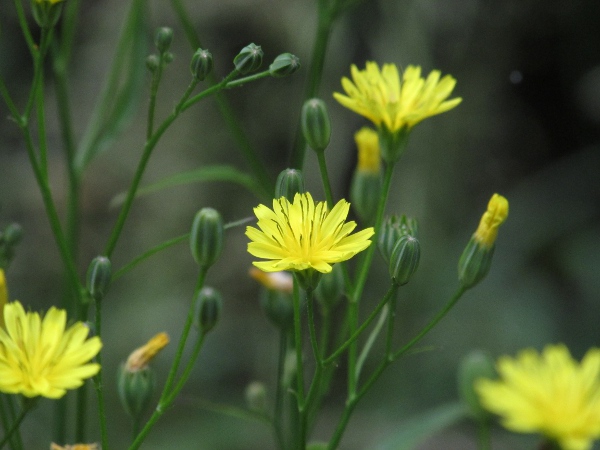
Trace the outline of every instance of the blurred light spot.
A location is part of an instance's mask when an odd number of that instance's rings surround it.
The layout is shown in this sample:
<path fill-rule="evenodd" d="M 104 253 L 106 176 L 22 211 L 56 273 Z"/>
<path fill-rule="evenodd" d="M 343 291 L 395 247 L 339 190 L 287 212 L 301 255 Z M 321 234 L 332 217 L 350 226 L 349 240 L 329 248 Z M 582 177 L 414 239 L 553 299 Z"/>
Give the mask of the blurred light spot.
<path fill-rule="evenodd" d="M 522 73 L 518 70 L 513 70 L 509 75 L 509 81 L 513 84 L 519 84 L 522 82 L 523 78 L 523 77 Z"/>

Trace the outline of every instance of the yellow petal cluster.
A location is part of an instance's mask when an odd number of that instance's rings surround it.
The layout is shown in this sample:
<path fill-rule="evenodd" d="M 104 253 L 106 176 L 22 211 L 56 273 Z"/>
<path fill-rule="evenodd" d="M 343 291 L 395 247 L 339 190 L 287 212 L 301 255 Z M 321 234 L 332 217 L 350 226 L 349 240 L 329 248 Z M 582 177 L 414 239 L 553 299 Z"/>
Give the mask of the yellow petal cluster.
<path fill-rule="evenodd" d="M 488 204 L 487 211 L 483 214 L 478 227 L 473 236 L 478 243 L 484 247 L 490 248 L 495 242 L 497 235 L 499 226 L 507 219 L 509 210 L 509 204 L 507 199 L 499 194 L 495 193 L 491 198 Z"/>
<path fill-rule="evenodd" d="M 374 130 L 368 127 L 362 127 L 354 136 L 358 151 L 358 165 L 357 169 L 362 172 L 377 174 L 380 172 L 381 160 L 380 155 L 379 140 L 378 133 Z"/>
<path fill-rule="evenodd" d="M 152 337 L 147 343 L 133 351 L 128 358 L 125 365 L 125 371 L 134 372 L 144 369 L 153 358 L 168 344 L 170 340 L 167 333 L 161 332 Z"/>
<path fill-rule="evenodd" d="M 8 300 L 8 291 L 6 286 L 6 282 L 5 275 L 3 269 L 0 269 L 0 328 L 4 328 L 4 307 Z"/>
<path fill-rule="evenodd" d="M 325 202 L 315 203 L 309 192 L 304 194 L 296 194 L 291 204 L 285 197 L 273 200 L 273 209 L 261 204 L 253 210 L 258 220 L 258 228 L 247 226 L 246 235 L 251 241 L 248 245 L 248 252 L 252 255 L 270 261 L 252 262 L 255 266 L 266 272 L 273 272 L 285 270 L 299 271 L 313 269 L 325 274 L 332 270 L 331 264 L 347 260 L 359 252 L 365 250 L 372 242 L 368 239 L 374 235 L 374 228 L 368 228 L 357 233 L 349 234 L 357 227 L 354 221 L 346 222 L 350 204 L 342 199 L 329 211 Z"/>
<path fill-rule="evenodd" d="M 88 339 L 89 329 L 83 322 L 77 322 L 66 329 L 66 311 L 52 307 L 42 319 L 38 313 L 26 312 L 18 300 L 4 305 L 5 329 L 0 328 L 0 391 L 11 394 L 22 394 L 28 397 L 42 396 L 55 399 L 63 396 L 67 389 L 74 389 L 82 385 L 84 380 L 98 373 L 100 365 L 88 362 L 97 355 L 102 345 L 98 336 Z"/>
<path fill-rule="evenodd" d="M 503 426 L 512 431 L 526 433 L 538 432 L 557 442 L 563 450 L 590 450 L 594 440 L 600 437 L 600 348 L 589 349 L 580 364 L 574 360 L 565 345 L 548 345 L 541 354 L 533 349 L 522 350 L 514 359 L 507 356 L 501 357 L 497 363 L 497 370 L 500 376 L 500 380 L 480 379 L 476 381 L 475 388 L 480 397 L 482 406 L 492 412 L 500 415 Z"/>
<path fill-rule="evenodd" d="M 343 76 L 341 83 L 346 95 L 337 92 L 333 94 L 335 99 L 344 106 L 370 120 L 378 127 L 385 126 L 391 133 L 405 128 L 409 129 L 426 118 L 448 111 L 458 105 L 463 99 L 457 98 L 447 100 L 455 86 L 456 80 L 450 75 L 441 76 L 441 72 L 437 70 L 432 71 L 425 80 L 421 75 L 421 67 L 409 65 L 403 73 L 401 81 L 396 64 L 384 64 L 381 69 L 376 62 L 367 62 L 364 70 L 359 70 L 355 65 L 351 65 L 351 72 L 352 80 Z"/>

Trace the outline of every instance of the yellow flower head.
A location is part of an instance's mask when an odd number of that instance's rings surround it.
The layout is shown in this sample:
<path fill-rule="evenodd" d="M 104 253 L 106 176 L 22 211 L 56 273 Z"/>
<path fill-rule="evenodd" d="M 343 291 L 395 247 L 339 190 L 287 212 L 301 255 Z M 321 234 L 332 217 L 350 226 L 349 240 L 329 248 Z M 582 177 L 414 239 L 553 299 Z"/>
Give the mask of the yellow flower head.
<path fill-rule="evenodd" d="M 329 212 L 325 202 L 315 203 L 309 193 L 296 194 L 292 204 L 284 197 L 273 200 L 273 210 L 262 204 L 253 209 L 258 220 L 258 228 L 247 226 L 246 236 L 252 241 L 248 244 L 248 252 L 254 256 L 270 260 L 262 262 L 252 262 L 255 266 L 264 271 L 271 272 L 286 270 L 300 271 L 311 268 L 325 274 L 332 270 L 331 264 L 347 260 L 359 252 L 365 250 L 372 242 L 368 239 L 375 233 L 372 227 L 350 235 L 357 225 L 354 221 L 346 222 L 350 204 L 342 199 Z"/>
<path fill-rule="evenodd" d="M 368 127 L 364 127 L 354 134 L 355 141 L 358 149 L 358 170 L 364 172 L 376 174 L 380 172 L 381 163 L 380 158 L 379 138 L 376 131 Z"/>
<path fill-rule="evenodd" d="M 5 275 L 3 269 L 0 269 L 0 328 L 4 328 L 4 307 L 8 300 L 8 291 L 6 286 L 6 282 Z"/>
<path fill-rule="evenodd" d="M 512 431 L 526 433 L 538 432 L 559 443 L 563 450 L 586 450 L 591 448 L 594 440 L 600 437 L 600 348 L 589 349 L 580 364 L 572 358 L 567 348 L 563 345 L 548 345 L 541 354 L 532 349 L 522 350 L 515 359 L 507 356 L 501 357 L 497 363 L 497 369 L 500 376 L 500 380 L 478 379 L 474 385 L 483 407 L 501 416 L 503 426 Z"/>
<path fill-rule="evenodd" d="M 404 128 L 411 128 L 425 118 L 448 111 L 458 105 L 463 100 L 457 97 L 447 101 L 457 81 L 448 74 L 440 79 L 441 72 L 437 70 L 432 71 L 425 79 L 421 77 L 421 67 L 409 65 L 403 73 L 401 82 L 396 64 L 384 64 L 381 70 L 376 62 L 367 62 L 365 70 L 359 70 L 355 65 L 351 66 L 352 81 L 346 77 L 342 77 L 342 86 L 346 94 L 334 93 L 334 98 L 345 107 L 369 119 L 378 127 L 385 126 L 389 131 L 394 132 Z"/>
<path fill-rule="evenodd" d="M 66 329 L 66 311 L 52 307 L 42 319 L 38 313 L 26 312 L 20 302 L 16 301 L 4 305 L 5 329 L 0 328 L 0 391 L 12 394 L 20 393 L 28 397 L 42 396 L 55 399 L 63 396 L 67 390 L 80 387 L 84 380 L 98 373 L 100 365 L 88 362 L 97 355 L 103 345 L 98 337 L 88 339 L 89 329 L 83 322 L 77 322 Z"/>
<path fill-rule="evenodd" d="M 148 364 L 169 342 L 169 337 L 166 333 L 162 332 L 152 337 L 147 343 L 133 351 L 129 356 L 125 365 L 125 370 L 129 372 L 136 372 L 145 368 Z"/>
<path fill-rule="evenodd" d="M 100 446 L 96 443 L 88 444 L 78 444 L 61 446 L 54 443 L 52 443 L 50 447 L 50 450 L 100 450 Z"/>
<path fill-rule="evenodd" d="M 479 226 L 474 234 L 474 238 L 480 245 L 488 248 L 492 247 L 497 237 L 498 229 L 501 224 L 507 219 L 509 210 L 509 205 L 506 198 L 496 193 L 490 199 L 487 210 L 481 218 Z"/>
<path fill-rule="evenodd" d="M 249 271 L 250 276 L 261 284 L 266 288 L 270 290 L 286 293 L 292 293 L 293 289 L 293 278 L 290 273 L 283 271 L 266 273 L 260 270 L 255 267 L 251 267 Z"/>

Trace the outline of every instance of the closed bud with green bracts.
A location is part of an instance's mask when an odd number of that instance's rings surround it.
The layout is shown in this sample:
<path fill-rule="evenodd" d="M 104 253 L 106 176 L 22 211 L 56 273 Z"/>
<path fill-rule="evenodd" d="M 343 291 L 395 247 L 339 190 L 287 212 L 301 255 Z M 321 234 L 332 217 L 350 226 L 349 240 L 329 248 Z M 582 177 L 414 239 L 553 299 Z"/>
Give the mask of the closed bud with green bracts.
<path fill-rule="evenodd" d="M 293 322 L 293 302 L 291 294 L 279 291 L 267 289 L 263 289 L 260 298 L 261 305 L 268 319 L 278 328 L 284 330 L 290 328 Z"/>
<path fill-rule="evenodd" d="M 173 30 L 168 27 L 161 27 L 157 29 L 155 37 L 155 45 L 159 52 L 162 54 L 168 51 L 171 45 L 173 38 Z"/>
<path fill-rule="evenodd" d="M 252 43 L 247 46 L 243 48 L 240 52 L 234 59 L 234 63 L 236 70 L 242 74 L 245 74 L 256 71 L 262 64 L 263 52 L 260 46 L 258 46 Z"/>
<path fill-rule="evenodd" d="M 134 420 L 138 420 L 149 404 L 154 391 L 155 381 L 155 377 L 151 368 L 147 366 L 139 370 L 129 371 L 124 363 L 119 367 L 117 379 L 117 390 L 122 405 L 125 410 Z"/>
<path fill-rule="evenodd" d="M 158 68 L 160 64 L 160 60 L 158 56 L 154 54 L 153 54 L 146 56 L 146 66 L 148 70 L 152 73 L 154 73 Z"/>
<path fill-rule="evenodd" d="M 384 125 L 379 128 L 379 140 L 382 159 L 388 164 L 393 164 L 398 161 L 406 149 L 410 132 L 410 128 L 402 128 L 396 131 L 390 131 Z"/>
<path fill-rule="evenodd" d="M 459 367 L 457 377 L 459 395 L 463 403 L 468 406 L 471 416 L 477 420 L 484 421 L 491 418 L 491 414 L 482 408 L 477 394 L 474 388 L 475 381 L 480 378 L 487 378 L 492 379 L 496 377 L 494 362 L 490 355 L 481 351 L 477 350 L 470 353 L 461 360 Z"/>
<path fill-rule="evenodd" d="M 17 223 L 11 223 L 5 228 L 4 232 L 0 234 L 3 238 L 0 241 L 5 243 L 5 244 L 10 246 L 18 244 L 22 239 L 23 235 L 23 231 L 21 226 Z"/>
<path fill-rule="evenodd" d="M 389 272 L 394 284 L 401 286 L 408 282 L 418 267 L 420 256 L 420 246 L 419 242 L 415 237 L 408 235 L 403 235 L 397 241 L 392 252 L 389 264 Z"/>
<path fill-rule="evenodd" d="M 463 288 L 467 289 L 473 287 L 486 277 L 490 269 L 493 255 L 495 248 L 493 244 L 489 247 L 481 245 L 473 235 L 463 252 L 459 260 L 458 269 L 458 274 L 459 280 Z"/>
<path fill-rule="evenodd" d="M 223 246 L 223 238 L 224 230 L 222 218 L 218 211 L 211 208 L 202 208 L 196 215 L 193 222 L 190 237 L 190 246 L 192 254 L 197 263 L 202 267 L 207 268 L 214 264 L 221 254 Z"/>
<path fill-rule="evenodd" d="M 246 386 L 245 390 L 244 395 L 248 409 L 252 411 L 261 413 L 265 413 L 267 409 L 267 391 L 264 383 L 257 381 L 253 381 Z"/>
<path fill-rule="evenodd" d="M 418 238 L 418 225 L 416 220 L 403 215 L 399 218 L 395 215 L 394 215 L 385 219 L 378 235 L 378 239 L 377 243 L 379 251 L 386 263 L 389 264 L 392 252 L 399 238 L 406 235 Z"/>
<path fill-rule="evenodd" d="M 285 77 L 290 75 L 297 71 L 300 67 L 300 61 L 298 57 L 290 53 L 284 53 L 277 56 L 269 67 L 269 71 L 272 77 Z"/>
<path fill-rule="evenodd" d="M 102 300 L 106 293 L 111 282 L 112 270 L 112 266 L 110 260 L 105 256 L 96 256 L 91 262 L 88 268 L 86 280 L 86 288 L 92 298 L 97 301 Z"/>
<path fill-rule="evenodd" d="M 342 270 L 342 266 L 339 264 L 334 264 L 331 272 L 323 275 L 320 282 L 315 290 L 315 296 L 321 307 L 323 313 L 327 313 L 334 309 L 342 298 L 344 294 L 344 280 Z"/>
<path fill-rule="evenodd" d="M 222 295 L 216 290 L 209 287 L 204 287 L 197 296 L 197 311 L 198 323 L 201 333 L 205 334 L 212 330 L 219 320 L 222 307 Z"/>
<path fill-rule="evenodd" d="M 213 59 L 212 55 L 208 50 L 204 49 L 198 48 L 194 54 L 191 61 L 190 67 L 192 75 L 195 79 L 199 81 L 203 81 L 206 77 L 212 71 L 213 65 Z"/>
<path fill-rule="evenodd" d="M 33 0 L 32 3 L 32 11 L 34 19 L 40 27 L 48 29 L 54 27 L 58 21 L 62 12 L 63 5 L 63 1 L 55 1 L 41 0 L 43 1 Z"/>
<path fill-rule="evenodd" d="M 320 99 L 314 98 L 306 101 L 303 106 L 301 114 L 301 123 L 303 135 L 307 143 L 314 151 L 321 152 L 325 150 L 329 143 L 331 134 L 331 123 L 325 103 Z"/>
<path fill-rule="evenodd" d="M 302 172 L 296 169 L 284 169 L 279 175 L 276 182 L 275 193 L 275 198 L 278 199 L 285 196 L 289 202 L 293 202 L 294 197 L 296 193 L 305 193 L 304 180 Z"/>
<path fill-rule="evenodd" d="M 360 219 L 365 223 L 372 223 L 375 216 L 381 193 L 381 176 L 377 173 L 367 172 L 357 170 L 354 174 L 351 185 L 350 192 L 350 203 Z"/>
<path fill-rule="evenodd" d="M 163 54 L 163 62 L 166 64 L 168 64 L 172 62 L 174 58 L 174 54 L 168 51 Z"/>

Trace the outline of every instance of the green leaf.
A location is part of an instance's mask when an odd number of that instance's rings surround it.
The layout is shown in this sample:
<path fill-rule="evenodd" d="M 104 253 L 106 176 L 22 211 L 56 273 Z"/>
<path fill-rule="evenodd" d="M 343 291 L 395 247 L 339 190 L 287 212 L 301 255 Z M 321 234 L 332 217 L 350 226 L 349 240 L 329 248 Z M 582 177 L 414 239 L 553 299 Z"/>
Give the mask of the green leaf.
<path fill-rule="evenodd" d="M 453 402 L 428 411 L 399 425 L 399 431 L 392 434 L 382 443 L 376 446 L 374 450 L 411 450 L 431 436 L 452 425 L 463 418 L 467 417 L 468 413 L 464 405 L 458 402 Z"/>
<path fill-rule="evenodd" d="M 86 166 L 99 154 L 114 142 L 136 111 L 145 86 L 144 80 L 146 69 L 145 61 L 147 54 L 147 35 L 144 17 L 145 2 L 141 0 L 134 0 L 125 23 L 117 46 L 117 50 L 108 77 L 81 143 L 75 156 L 75 168 L 78 173 L 82 173 Z"/>
<path fill-rule="evenodd" d="M 260 185 L 255 181 L 253 177 L 244 173 L 233 167 L 225 165 L 216 165 L 214 166 L 208 166 L 186 172 L 176 174 L 165 178 L 155 183 L 139 188 L 136 194 L 137 197 L 159 191 L 168 188 L 192 183 L 216 181 L 225 181 L 239 184 L 255 195 L 261 200 L 264 195 Z M 123 192 L 114 197 L 111 202 L 111 207 L 115 207 L 121 205 L 124 201 L 127 194 Z"/>

